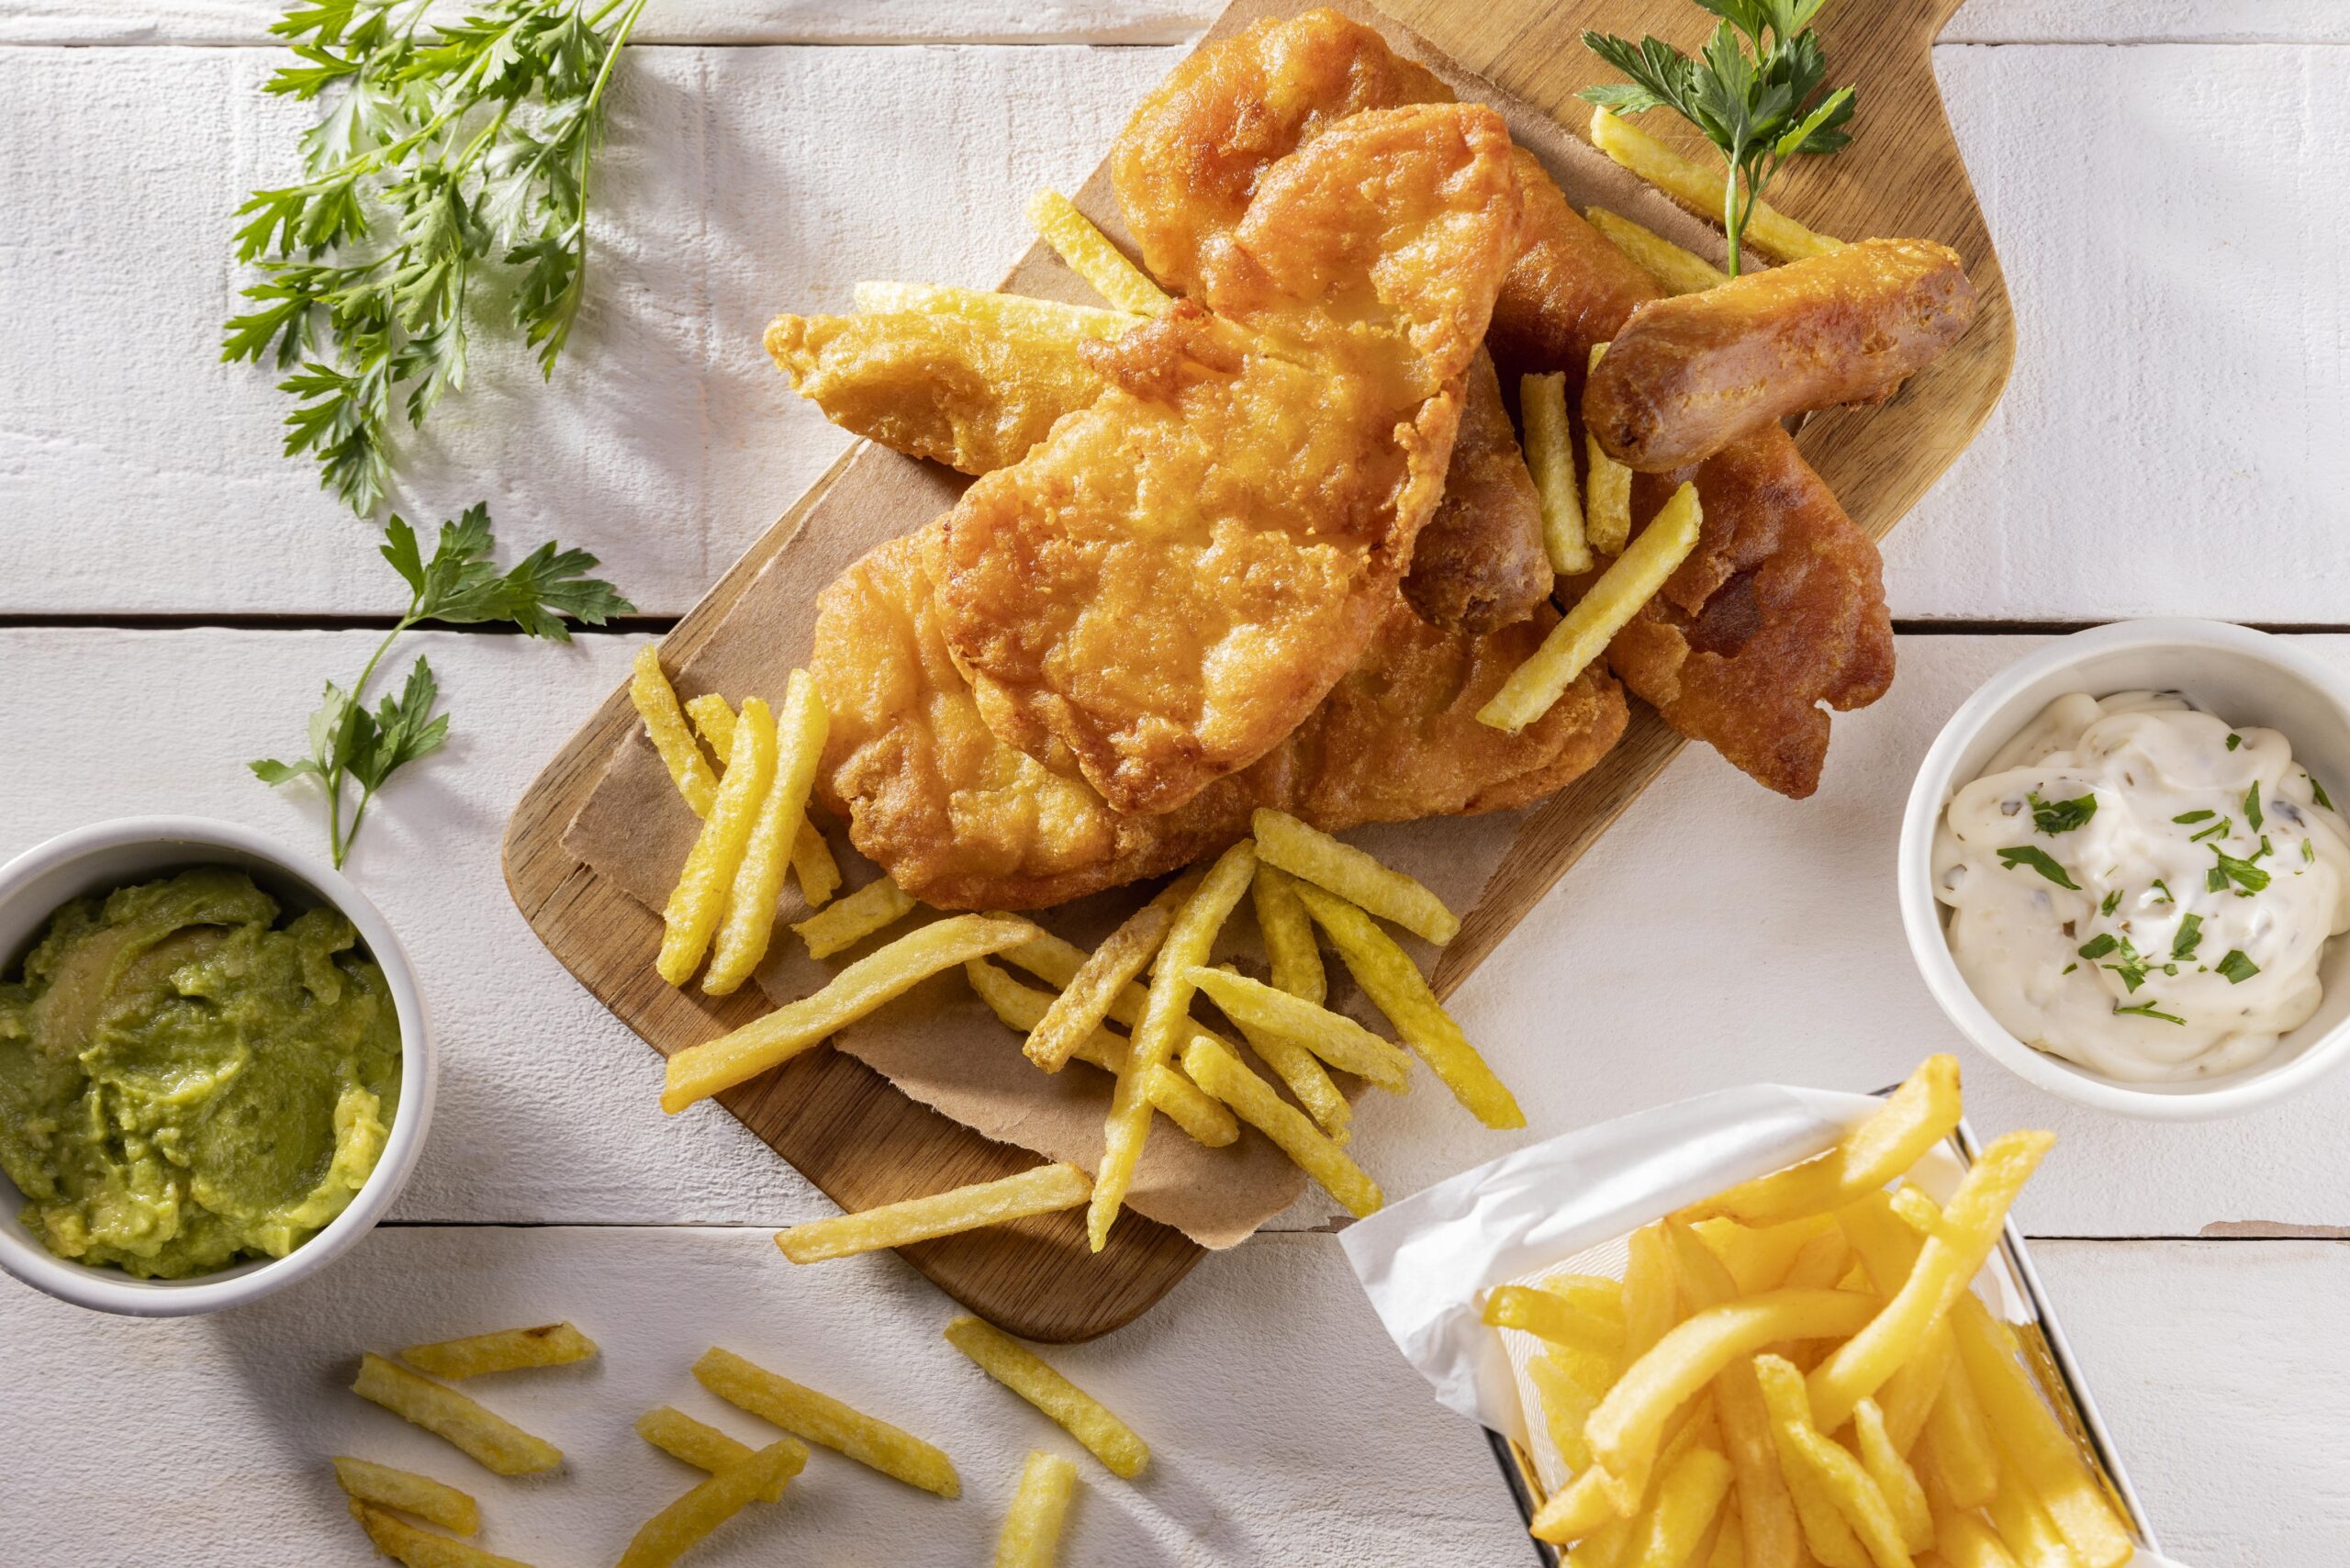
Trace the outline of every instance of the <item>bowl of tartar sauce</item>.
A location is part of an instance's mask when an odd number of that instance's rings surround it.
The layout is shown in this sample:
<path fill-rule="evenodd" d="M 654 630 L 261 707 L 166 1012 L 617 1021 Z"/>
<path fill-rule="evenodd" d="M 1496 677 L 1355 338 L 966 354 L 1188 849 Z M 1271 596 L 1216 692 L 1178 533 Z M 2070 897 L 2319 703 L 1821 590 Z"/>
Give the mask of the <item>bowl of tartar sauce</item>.
<path fill-rule="evenodd" d="M 2288 1095 L 2350 1056 L 2350 681 L 2287 641 L 2227 624 L 2164 619 L 2109 625 L 2057 641 L 1994 678 L 1953 716 L 1927 755 L 1908 800 L 1900 843 L 1899 897 L 1907 935 L 1931 994 L 1962 1031 L 2000 1063 L 2049 1092 L 2120 1114 L 2178 1120 L 2234 1114 Z"/>

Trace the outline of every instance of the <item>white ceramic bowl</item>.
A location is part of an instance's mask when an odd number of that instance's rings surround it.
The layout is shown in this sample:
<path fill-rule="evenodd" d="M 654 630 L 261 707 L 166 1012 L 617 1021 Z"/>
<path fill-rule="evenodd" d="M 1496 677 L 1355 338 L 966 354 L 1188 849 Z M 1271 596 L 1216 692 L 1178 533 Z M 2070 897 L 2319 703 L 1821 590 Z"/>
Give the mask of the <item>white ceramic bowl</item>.
<path fill-rule="evenodd" d="M 2325 998 L 2313 1018 L 2283 1037 L 2269 1057 L 2237 1072 L 2177 1083 L 2126 1083 L 2027 1046 L 1999 1024 L 1973 993 L 1948 950 L 1943 910 L 1932 894 L 1931 856 L 1938 823 L 1953 791 L 1978 778 L 1993 755 L 2052 700 L 2076 690 L 2098 696 L 2132 689 L 2174 689 L 2232 723 L 2274 728 L 2288 738 L 2294 756 L 2322 781 L 2350 781 L 2350 684 L 2285 640 L 2231 624 L 2185 620 L 2148 620 L 2108 625 L 2065 638 L 2009 666 L 1983 686 L 1947 722 L 1921 765 L 1907 805 L 1899 843 L 1898 894 L 1906 935 L 1930 992 L 1960 1031 L 2001 1064 L 2051 1093 L 2117 1114 L 2165 1120 L 2205 1119 L 2237 1114 L 2293 1094 L 2350 1055 L 2350 936 L 2330 943 L 2321 971 Z"/>
<path fill-rule="evenodd" d="M 382 1217 L 412 1171 L 430 1125 L 437 1070 L 421 997 L 406 954 L 377 908 L 341 874 L 233 823 L 197 818 L 155 817 L 99 823 L 51 839 L 0 868 L 0 972 L 12 970 L 57 908 L 73 899 L 200 865 L 226 865 L 245 870 L 284 904 L 334 907 L 352 921 L 364 946 L 384 971 L 396 1008 L 403 1051 L 401 1091 L 388 1139 L 375 1168 L 350 1205 L 326 1227 L 282 1259 L 251 1260 L 211 1273 L 178 1281 L 138 1279 L 116 1268 L 88 1266 L 53 1255 L 18 1219 L 23 1195 L 0 1176 L 0 1270 L 59 1299 L 89 1308 L 138 1316 L 172 1316 L 206 1313 L 257 1300 L 319 1271 L 353 1244 Z"/>

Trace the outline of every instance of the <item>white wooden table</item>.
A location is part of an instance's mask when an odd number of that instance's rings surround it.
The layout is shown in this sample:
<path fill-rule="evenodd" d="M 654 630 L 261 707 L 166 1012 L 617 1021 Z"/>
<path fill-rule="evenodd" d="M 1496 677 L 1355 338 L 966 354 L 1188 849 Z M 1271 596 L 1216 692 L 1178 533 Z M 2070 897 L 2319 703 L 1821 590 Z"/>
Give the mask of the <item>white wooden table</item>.
<path fill-rule="evenodd" d="M 1936 63 L 2014 290 L 2021 336 L 2016 377 L 1987 431 L 1887 546 L 1903 668 L 1888 700 L 1840 723 L 1825 786 L 1800 806 L 1762 793 L 1706 752 L 1687 753 L 1465 989 L 1459 1009 L 1547 1135 L 1740 1078 L 1868 1088 L 1953 1040 L 1905 956 L 1890 876 L 1900 794 L 1933 732 L 1973 685 L 2053 628 L 2117 616 L 2186 612 L 2282 626 L 2350 672 L 2350 326 L 2337 164 L 2350 136 L 2350 9 L 2333 0 L 1974 0 L 1947 32 Z M 636 1411 L 668 1399 L 719 1419 L 685 1369 L 705 1345 L 725 1343 L 917 1428 L 951 1450 L 968 1491 L 948 1505 L 821 1458 L 776 1518 L 733 1528 L 695 1562 L 983 1562 L 1024 1450 L 1053 1436 L 938 1339 L 950 1305 L 890 1256 L 793 1271 L 767 1236 L 831 1206 L 721 1112 L 660 1115 L 655 1060 L 542 951 L 502 890 L 496 842 L 520 787 L 621 673 L 643 628 L 554 649 L 494 634 L 427 634 L 459 738 L 381 802 L 352 866 L 420 963 L 446 1065 L 431 1146 L 394 1220 L 322 1279 L 252 1310 L 186 1323 L 124 1323 L 0 1288 L 0 1565 L 362 1563 L 321 1458 L 341 1450 L 424 1464 L 484 1495 L 492 1547 L 552 1566 L 601 1561 L 687 1478 L 627 1431 Z M 207 812 L 316 846 L 315 803 L 252 782 L 242 761 L 293 747 L 320 680 L 353 672 L 397 599 L 370 535 L 275 452 L 285 404 L 262 372 L 217 364 L 218 325 L 234 302 L 229 209 L 285 170 L 299 111 L 263 97 L 265 0 L 0 0 L 0 857 L 94 819 L 145 812 Z M 771 373 L 756 329 L 777 309 L 843 308 L 860 276 L 988 283 L 1021 245 L 1019 196 L 1081 172 L 1211 7 L 1202 0 L 657 0 L 617 96 L 587 314 L 551 390 L 510 353 L 476 351 L 475 390 L 437 413 L 397 506 L 426 521 L 487 498 L 506 539 L 587 544 L 650 615 L 677 615 L 845 444 Z M 2350 1075 L 2276 1111 L 2215 1126 L 2158 1127 L 2072 1111 L 1966 1056 L 1976 1127 L 2051 1125 L 2063 1140 L 2021 1211 L 2056 1302 L 2158 1529 L 2197 1568 L 2316 1568 L 2350 1560 Z M 1532 1560 L 1479 1433 L 1437 1408 L 1383 1340 L 1312 1201 L 1252 1245 L 1210 1260 L 1136 1327 L 1059 1358 L 1153 1440 L 1159 1461 L 1139 1486 L 1087 1465 L 1071 1563 L 1512 1563 Z M 341 1388 L 359 1350 L 563 1315 L 602 1340 L 601 1362 L 498 1389 L 497 1402 L 570 1450 L 566 1473 L 540 1484 L 493 1482 Z M 1505 1147 L 1413 1099 L 1370 1104 L 1360 1142 L 1390 1191 L 1405 1192 Z"/>

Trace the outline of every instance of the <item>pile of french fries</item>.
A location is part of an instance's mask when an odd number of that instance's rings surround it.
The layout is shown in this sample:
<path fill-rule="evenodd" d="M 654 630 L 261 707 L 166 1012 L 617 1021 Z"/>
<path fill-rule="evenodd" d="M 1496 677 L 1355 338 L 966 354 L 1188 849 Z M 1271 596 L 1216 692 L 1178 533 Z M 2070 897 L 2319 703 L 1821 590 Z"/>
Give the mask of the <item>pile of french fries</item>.
<path fill-rule="evenodd" d="M 707 1473 L 704 1479 L 645 1521 L 621 1551 L 619 1568 L 666 1568 L 752 1502 L 776 1504 L 809 1462 L 811 1444 L 829 1450 L 909 1485 L 947 1499 L 960 1496 L 960 1479 L 945 1451 L 911 1433 L 721 1348 L 711 1348 L 691 1369 L 708 1392 L 786 1434 L 757 1450 L 671 1406 L 641 1415 L 633 1428 L 650 1446 Z M 408 1348 L 395 1361 L 365 1355 L 353 1391 L 445 1440 L 498 1476 L 543 1473 L 562 1464 L 562 1450 L 505 1420 L 465 1394 L 410 1370 L 411 1366 L 453 1379 L 574 1362 L 599 1355 L 597 1345 L 567 1322 Z M 331 1463 L 351 1511 L 379 1551 L 411 1568 L 529 1568 L 460 1539 L 478 1532 L 483 1516 L 475 1497 L 443 1481 L 379 1463 L 340 1455 Z M 984 1372 L 1060 1426 L 1117 1478 L 1132 1481 L 1149 1463 L 1150 1448 L 1127 1424 L 1031 1350 L 975 1317 L 966 1316 L 946 1325 L 944 1338 Z M 1051 1568 L 1079 1478 L 1074 1463 L 1041 1449 L 1029 1454 L 998 1541 L 996 1568 Z"/>
<path fill-rule="evenodd" d="M 2119 1568 L 2135 1551 L 2119 1509 L 2033 1379 L 2013 1332 L 1969 1288 L 1999 1240 L 2009 1207 L 2053 1139 L 2043 1132 L 2011 1132 L 1988 1144 L 1943 1206 L 1914 1183 L 1914 1167 L 1955 1129 L 1962 1111 L 1955 1059 L 1936 1056 L 1829 1152 L 1718 1194 L 1632 1234 L 1623 1279 L 1567 1273 L 1490 1291 L 1482 1309 L 1487 1324 L 1537 1338 L 1527 1370 L 1541 1426 L 1572 1478 L 1544 1501 L 1531 1529 L 1582 1568 Z"/>

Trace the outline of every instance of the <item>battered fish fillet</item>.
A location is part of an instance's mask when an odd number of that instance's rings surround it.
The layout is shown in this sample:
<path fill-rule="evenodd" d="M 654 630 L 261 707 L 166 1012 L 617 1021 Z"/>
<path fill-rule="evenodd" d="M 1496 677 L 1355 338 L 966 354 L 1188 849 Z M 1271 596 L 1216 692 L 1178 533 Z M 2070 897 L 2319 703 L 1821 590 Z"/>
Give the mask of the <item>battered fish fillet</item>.
<path fill-rule="evenodd" d="M 1483 632 L 1523 620 L 1549 600 L 1556 580 L 1544 549 L 1539 497 L 1505 407 L 1491 356 L 1481 349 L 1470 367 L 1460 424 L 1439 507 L 1421 532 L 1402 588 L 1405 600 L 1429 624 Z"/>
<path fill-rule="evenodd" d="M 1658 473 L 1699 462 L 1737 439 L 1793 414 L 1833 406 L 1881 402 L 1959 340 L 1974 318 L 1975 294 L 1956 252 L 1920 239 L 1876 239 L 1737 278 L 1702 292 L 1642 303 L 1619 328 L 1582 399 L 1586 426 L 1610 455 L 1637 470 Z"/>
<path fill-rule="evenodd" d="M 778 317 L 766 331 L 765 346 L 801 395 L 817 403 L 833 423 L 901 452 L 979 476 L 1026 456 L 1061 415 L 1093 402 L 1103 384 L 1078 353 L 1078 339 L 1015 322 L 983 322 L 945 313 L 901 311 L 840 317 Z"/>
<path fill-rule="evenodd" d="M 906 890 L 938 908 L 1041 908 L 1176 868 L 1239 839 L 1256 806 L 1277 806 L 1333 833 L 1369 823 L 1516 808 L 1550 794 L 1586 770 L 1617 741 L 1628 717 L 1621 688 L 1603 672 L 1590 671 L 1540 721 L 1514 736 L 1476 722 L 1475 713 L 1556 621 L 1554 610 L 1482 637 L 1427 626 L 1392 596 L 1362 665 L 1340 680 L 1296 732 L 1247 769 L 1214 781 L 1177 810 L 1156 815 L 1118 814 L 1083 780 L 1066 751 L 1037 759 L 994 738 L 946 644 L 923 559 L 940 525 L 876 548 L 821 595 L 811 671 L 833 717 L 818 789 L 856 844 Z"/>
<path fill-rule="evenodd" d="M 1692 558 L 1608 650 L 1616 672 L 1682 733 L 1707 742 L 1767 787 L 1800 798 L 1816 789 L 1830 729 L 1821 703 L 1843 710 L 1874 701 L 1891 681 L 1892 644 L 1877 554 L 1775 426 L 1753 435 L 1695 470 L 1707 522 Z M 1209 248 L 1272 160 L 1312 140 L 1355 108 L 1451 96 L 1427 71 L 1396 56 L 1373 30 L 1326 9 L 1260 24 L 1193 55 L 1135 116 L 1113 155 L 1113 170 L 1126 218 L 1154 271 L 1173 279 Z M 1488 342 L 1502 376 L 1563 370 L 1571 397 L 1581 397 L 1590 347 L 1618 333 L 1636 308 L 1661 297 L 1654 281 L 1584 221 L 1532 154 L 1514 149 L 1525 208 L 1520 249 L 1496 299 Z M 1730 596 L 1710 614 L 1712 595 Z"/>
<path fill-rule="evenodd" d="M 1118 339 L 1080 349 L 1109 387 L 1091 406 L 1061 420 L 1028 457 L 974 484 L 926 553 L 945 635 L 992 732 L 1041 760 L 1067 751 L 1087 780 L 1120 812 L 1169 812 L 1278 745 L 1363 655 L 1442 492 L 1468 369 L 1517 240 L 1519 201 L 1505 129 L 1490 109 L 1436 104 L 1356 115 L 1265 172 L 1238 226 L 1202 248 L 1197 296 Z"/>

